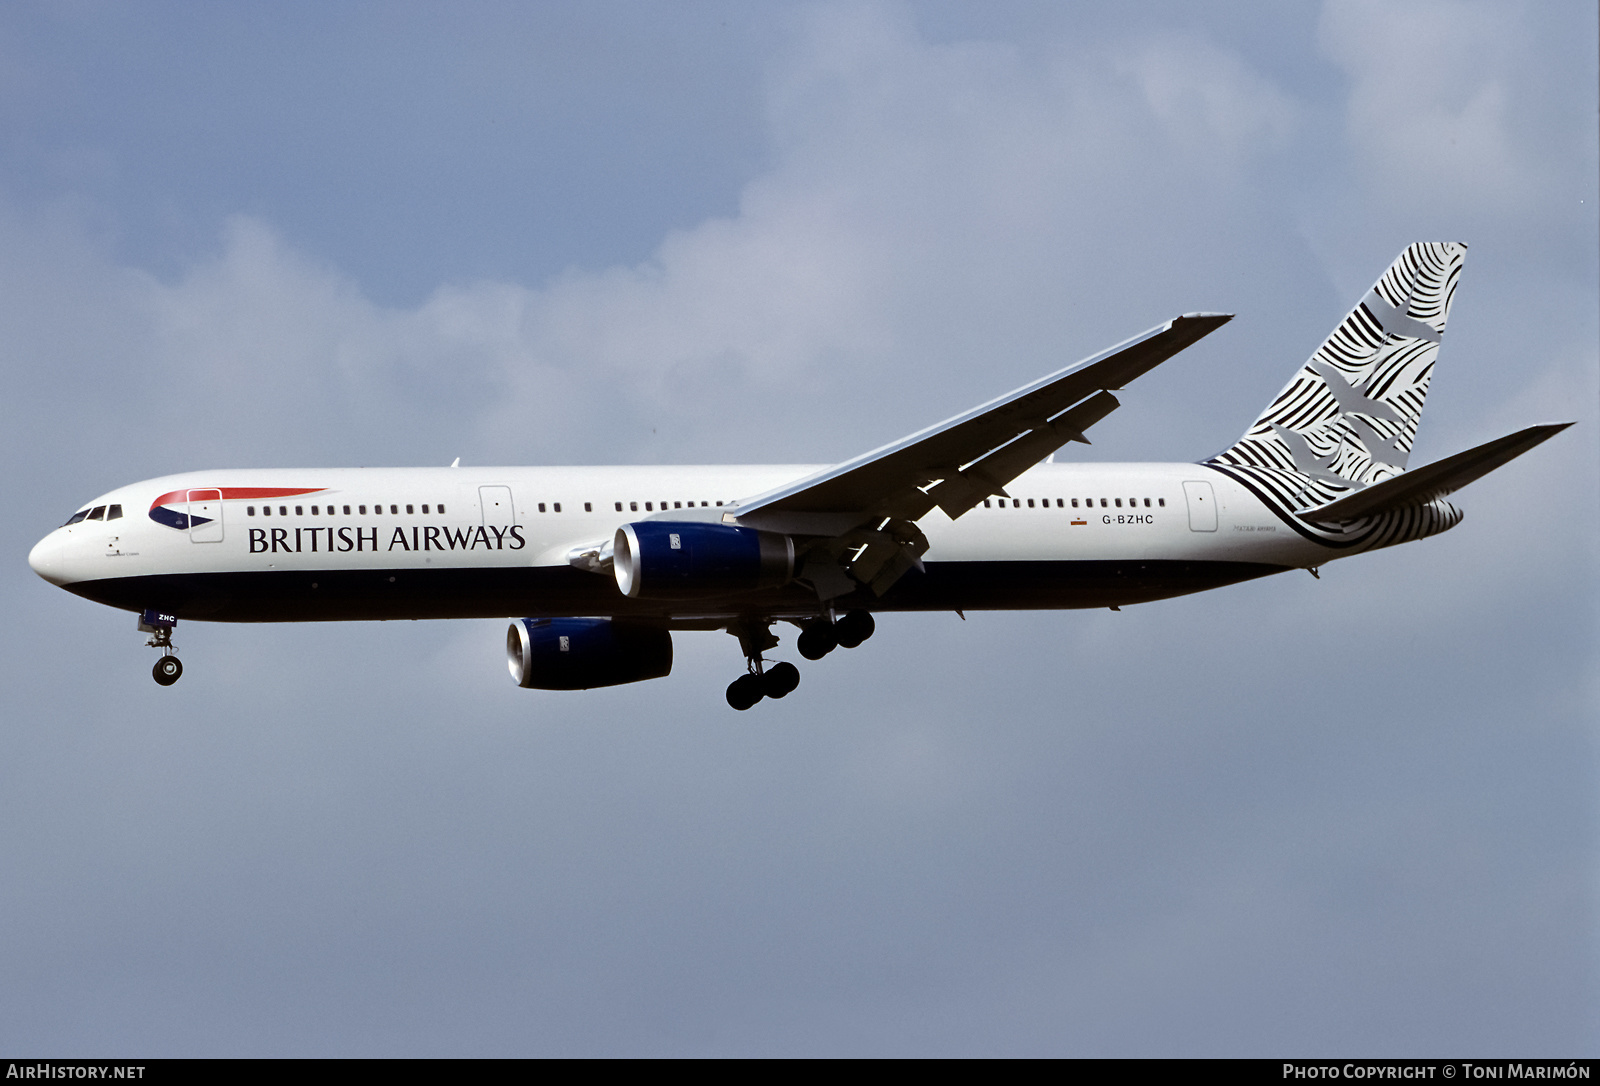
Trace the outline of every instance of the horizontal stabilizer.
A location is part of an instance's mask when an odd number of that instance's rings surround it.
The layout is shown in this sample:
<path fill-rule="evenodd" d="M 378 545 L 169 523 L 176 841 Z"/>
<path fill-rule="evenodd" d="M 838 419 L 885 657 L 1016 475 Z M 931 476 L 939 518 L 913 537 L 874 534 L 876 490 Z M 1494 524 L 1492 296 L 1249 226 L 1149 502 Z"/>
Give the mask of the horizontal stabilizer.
<path fill-rule="evenodd" d="M 1298 515 L 1309 521 L 1328 523 L 1345 522 L 1394 510 L 1426 504 L 1460 489 L 1507 463 L 1568 427 L 1571 423 L 1534 426 L 1428 465 L 1373 484 L 1353 494 L 1317 508 L 1300 511 Z"/>

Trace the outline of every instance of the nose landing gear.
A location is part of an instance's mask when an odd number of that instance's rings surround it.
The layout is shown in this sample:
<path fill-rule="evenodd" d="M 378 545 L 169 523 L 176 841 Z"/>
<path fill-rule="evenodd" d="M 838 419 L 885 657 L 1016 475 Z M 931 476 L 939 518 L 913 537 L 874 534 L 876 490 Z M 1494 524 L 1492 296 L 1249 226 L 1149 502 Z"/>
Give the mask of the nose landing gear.
<path fill-rule="evenodd" d="M 163 656 L 153 667 L 152 672 L 155 682 L 163 687 L 173 685 L 182 676 L 183 666 L 177 655 L 173 655 L 175 648 L 171 641 L 171 632 L 177 620 L 174 616 L 147 609 L 140 615 L 137 628 L 140 632 L 152 634 L 146 646 L 163 650 Z"/>
<path fill-rule="evenodd" d="M 178 657 L 171 655 L 167 655 L 158 660 L 153 668 L 153 677 L 158 684 L 164 686 L 170 686 L 180 678 L 182 673 L 182 664 Z"/>

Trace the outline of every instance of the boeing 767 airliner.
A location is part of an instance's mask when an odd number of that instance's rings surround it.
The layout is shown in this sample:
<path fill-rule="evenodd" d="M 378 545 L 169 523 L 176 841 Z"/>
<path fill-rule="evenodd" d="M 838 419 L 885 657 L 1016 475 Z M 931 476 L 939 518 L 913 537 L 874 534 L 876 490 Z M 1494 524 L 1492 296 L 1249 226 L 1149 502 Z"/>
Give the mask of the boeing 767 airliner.
<path fill-rule="evenodd" d="M 869 638 L 877 611 L 1120 607 L 1195 592 L 1438 534 L 1463 517 L 1445 497 L 1571 425 L 1537 425 L 1421 468 L 1407 467 L 1466 248 L 1453 242 L 1411 244 L 1233 446 L 1199 463 L 1064 463 L 1053 455 L 1121 405 L 1113 393 L 1230 320 L 1228 314 L 1190 313 L 944 422 L 838 465 L 212 470 L 135 483 L 95 498 L 34 546 L 29 563 L 41 577 L 80 596 L 139 614 L 139 628 L 162 653 L 153 675 L 168 686 L 183 673 L 170 638 L 178 620 L 257 622 L 532 616 L 512 621 L 507 639 L 510 672 L 522 687 L 575 690 L 663 677 L 672 669 L 672 630 L 724 630 L 737 636 L 748 667 L 726 690 L 736 710 L 791 693 L 800 681 L 795 663 L 770 659 L 779 622 L 798 628 L 793 648 L 809 661 Z"/>

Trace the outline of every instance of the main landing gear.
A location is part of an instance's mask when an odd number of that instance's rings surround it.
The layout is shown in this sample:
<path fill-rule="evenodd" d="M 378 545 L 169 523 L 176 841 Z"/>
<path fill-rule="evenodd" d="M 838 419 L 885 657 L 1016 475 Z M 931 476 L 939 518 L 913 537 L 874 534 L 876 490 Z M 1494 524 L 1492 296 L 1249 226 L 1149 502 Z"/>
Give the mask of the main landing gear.
<path fill-rule="evenodd" d="M 767 663 L 761 654 L 778 644 L 778 639 L 771 634 L 771 622 L 743 622 L 729 627 L 729 632 L 738 637 L 746 658 L 748 671 L 730 684 L 726 692 L 727 703 L 738 712 L 748 710 L 764 698 L 783 698 L 796 689 L 800 680 L 799 669 L 790 662 Z M 818 660 L 836 647 L 855 648 L 870 637 L 876 628 L 872 614 L 864 610 L 854 610 L 835 621 L 827 616 L 820 617 L 803 628 L 797 640 L 797 648 L 807 660 Z"/>
<path fill-rule="evenodd" d="M 783 698 L 798 687 L 800 679 L 799 670 L 792 663 L 780 662 L 767 666 L 762 653 L 778 645 L 778 639 L 772 634 L 770 621 L 742 621 L 729 626 L 728 631 L 738 638 L 747 661 L 747 674 L 741 676 L 727 687 L 726 698 L 730 707 L 740 711 L 747 710 L 766 697 Z"/>
<path fill-rule="evenodd" d="M 165 687 L 176 683 L 183 673 L 183 665 L 174 653 L 175 649 L 171 641 L 171 634 L 176 622 L 176 617 L 147 609 L 139 616 L 138 631 L 152 634 L 146 646 L 163 650 L 163 657 L 157 661 L 152 670 L 153 677 L 156 683 Z"/>
<path fill-rule="evenodd" d="M 832 622 L 826 616 L 819 618 L 804 628 L 797 641 L 797 648 L 807 660 L 819 660 L 837 647 L 855 648 L 872 636 L 875 629 L 875 621 L 869 611 L 855 610 Z"/>
<path fill-rule="evenodd" d="M 767 668 L 763 668 L 763 661 L 759 658 L 749 660 L 750 671 L 737 679 L 727 687 L 726 698 L 732 708 L 743 711 L 752 707 L 765 697 L 783 698 L 799 686 L 800 675 L 797 667 L 789 662 L 778 662 Z"/>

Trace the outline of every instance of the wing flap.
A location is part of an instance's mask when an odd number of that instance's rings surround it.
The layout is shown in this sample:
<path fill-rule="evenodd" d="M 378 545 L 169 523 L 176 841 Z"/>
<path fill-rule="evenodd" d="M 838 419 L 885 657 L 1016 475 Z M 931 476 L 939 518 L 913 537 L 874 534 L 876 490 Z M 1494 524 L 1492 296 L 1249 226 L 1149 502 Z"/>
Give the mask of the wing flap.
<path fill-rule="evenodd" d="M 1032 429 L 947 476 L 926 493 L 953 520 L 991 495 L 1008 496 L 1004 488 L 1025 471 L 1071 441 L 1090 444 L 1083 432 L 1121 405 L 1109 391 L 1100 392 L 1040 426 Z"/>
<path fill-rule="evenodd" d="M 859 524 L 875 517 L 916 520 L 939 504 L 950 516 L 958 516 L 1069 441 L 1087 441 L 1082 432 L 1117 407 L 1108 390 L 1119 389 L 1232 319 L 1230 314 L 1199 313 L 1183 315 L 1078 363 L 941 423 L 812 476 L 742 502 L 732 513 L 740 523 L 761 526 L 783 514 L 808 513 L 851 514 Z"/>

